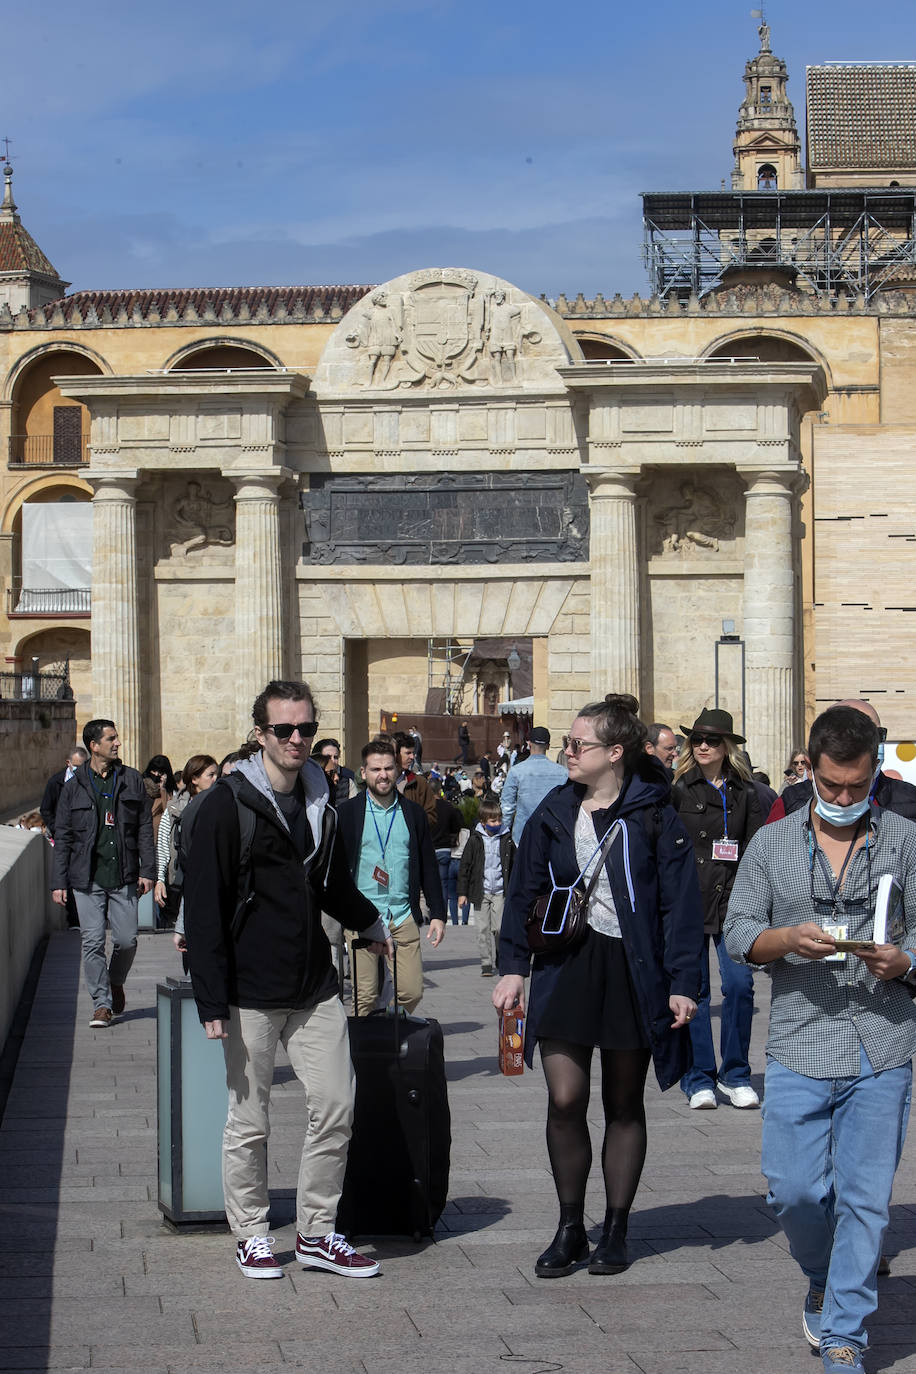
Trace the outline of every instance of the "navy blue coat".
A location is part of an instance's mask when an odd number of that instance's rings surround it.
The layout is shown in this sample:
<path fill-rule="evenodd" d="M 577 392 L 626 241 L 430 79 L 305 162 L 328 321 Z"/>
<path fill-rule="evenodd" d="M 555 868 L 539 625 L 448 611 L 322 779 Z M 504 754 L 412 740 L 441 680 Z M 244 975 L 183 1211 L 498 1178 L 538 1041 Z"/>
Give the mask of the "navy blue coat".
<path fill-rule="evenodd" d="M 690 1044 L 687 1029 L 671 1030 L 670 995 L 698 998 L 701 956 L 704 948 L 703 914 L 692 845 L 674 809 L 668 803 L 670 786 L 659 763 L 648 759 L 628 781 L 616 805 L 607 812 L 595 812 L 598 835 L 604 834 L 611 819 L 625 821 L 625 845 L 614 842 L 606 864 L 639 1013 L 652 1054 L 656 1076 L 663 1090 L 678 1082 L 690 1064 Z M 507 894 L 500 937 L 499 972 L 531 976 L 527 1013 L 525 1056 L 531 1066 L 540 1018 L 556 984 L 565 955 L 530 955 L 524 925 L 536 899 L 551 889 L 548 862 L 559 885 L 573 884 L 579 873 L 573 833 L 585 788 L 571 781 L 549 794 L 532 814 L 523 832 Z M 623 854 L 629 859 L 629 884 Z"/>

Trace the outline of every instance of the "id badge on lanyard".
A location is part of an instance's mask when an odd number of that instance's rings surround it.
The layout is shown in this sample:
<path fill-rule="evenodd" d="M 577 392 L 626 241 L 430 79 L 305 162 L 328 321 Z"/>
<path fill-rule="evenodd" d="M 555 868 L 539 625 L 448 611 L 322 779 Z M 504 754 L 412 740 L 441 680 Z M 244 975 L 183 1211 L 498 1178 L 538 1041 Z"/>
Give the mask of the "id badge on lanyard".
<path fill-rule="evenodd" d="M 712 849 L 712 858 L 717 861 L 738 862 L 739 846 L 737 842 L 729 840 L 727 832 L 727 810 L 725 785 L 724 782 L 721 791 L 724 819 L 724 838 L 713 842 Z"/>

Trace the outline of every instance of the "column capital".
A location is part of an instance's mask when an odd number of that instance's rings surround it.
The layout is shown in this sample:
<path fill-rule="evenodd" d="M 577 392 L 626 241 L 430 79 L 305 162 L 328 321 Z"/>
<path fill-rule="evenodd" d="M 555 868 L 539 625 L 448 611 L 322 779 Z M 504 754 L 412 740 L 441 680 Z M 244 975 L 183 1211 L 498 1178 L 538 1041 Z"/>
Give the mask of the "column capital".
<path fill-rule="evenodd" d="M 746 484 L 745 497 L 753 495 L 794 496 L 801 494 L 808 486 L 808 474 L 794 466 L 790 468 L 764 467 L 751 467 L 737 466 L 738 477 Z"/>
<path fill-rule="evenodd" d="M 139 471 L 135 469 L 119 469 L 103 470 L 95 469 L 85 473 L 85 479 L 93 488 L 93 501 L 104 500 L 135 502 L 136 497 L 136 486 L 139 479 Z"/>
<path fill-rule="evenodd" d="M 583 466 L 581 470 L 588 483 L 590 496 L 594 498 L 605 498 L 631 500 L 636 498 L 636 486 L 641 476 L 641 469 L 592 468 Z"/>
<path fill-rule="evenodd" d="M 272 500 L 277 499 L 280 486 L 295 475 L 291 469 L 284 467 L 265 469 L 261 468 L 241 469 L 236 468 L 224 470 L 223 475 L 233 482 L 236 488 L 235 501 L 253 500 Z"/>

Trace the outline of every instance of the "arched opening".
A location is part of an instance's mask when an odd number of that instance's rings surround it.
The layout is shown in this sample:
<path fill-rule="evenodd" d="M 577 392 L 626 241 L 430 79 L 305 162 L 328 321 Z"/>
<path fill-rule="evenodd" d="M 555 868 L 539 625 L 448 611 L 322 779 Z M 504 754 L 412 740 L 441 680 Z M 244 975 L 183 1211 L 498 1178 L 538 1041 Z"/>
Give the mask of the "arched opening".
<path fill-rule="evenodd" d="M 591 337 L 576 336 L 585 361 L 610 360 L 629 363 L 634 360 L 620 347 L 608 340 Z"/>
<path fill-rule="evenodd" d="M 91 689 L 91 642 L 89 629 L 69 625 L 45 628 L 20 640 L 15 650 L 15 661 L 28 667 L 33 657 L 37 657 L 39 670 L 48 673 L 61 673 L 69 661 L 70 684 L 76 701 L 77 719 L 77 733 L 93 715 Z"/>
<path fill-rule="evenodd" d="M 718 345 L 708 356 L 712 359 L 739 357 L 754 358 L 764 362 L 813 362 L 818 361 L 800 345 L 788 339 L 764 334 L 753 334 L 730 339 Z"/>
<path fill-rule="evenodd" d="M 757 177 L 757 186 L 758 190 L 774 190 L 778 189 L 778 180 L 776 168 L 770 164 L 765 164 L 759 167 Z"/>
<path fill-rule="evenodd" d="M 7 611 L 10 618 L 53 619 L 88 618 L 91 612 L 92 507 L 90 494 L 68 487 L 50 484 L 31 492 L 18 508 L 10 523 L 12 535 L 12 576 Z"/>
<path fill-rule="evenodd" d="M 16 381 L 12 397 L 11 434 L 9 444 L 9 465 L 14 468 L 59 465 L 73 467 L 88 463 L 89 411 L 82 403 L 62 395 L 52 379 L 57 376 L 101 375 L 102 369 L 83 353 L 66 349 L 55 349 L 42 353 L 24 368 Z"/>
<path fill-rule="evenodd" d="M 185 354 L 172 364 L 172 370 L 232 370 L 256 368 L 267 368 L 275 365 L 257 350 L 234 344 L 213 344 Z"/>

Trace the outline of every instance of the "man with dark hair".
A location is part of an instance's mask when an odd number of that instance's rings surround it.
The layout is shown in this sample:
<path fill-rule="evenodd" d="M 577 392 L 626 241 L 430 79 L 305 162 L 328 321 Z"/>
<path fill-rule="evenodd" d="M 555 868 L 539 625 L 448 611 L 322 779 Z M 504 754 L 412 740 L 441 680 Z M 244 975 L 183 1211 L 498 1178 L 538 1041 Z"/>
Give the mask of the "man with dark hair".
<path fill-rule="evenodd" d="M 236 1261 L 244 1276 L 260 1280 L 283 1277 L 268 1230 L 267 1148 L 270 1094 L 277 1047 L 281 1042 L 308 1096 L 307 1124 L 298 1177 L 296 1259 L 300 1264 L 356 1279 L 377 1274 L 380 1265 L 358 1254 L 334 1229 L 353 1121 L 354 1083 L 345 1013 L 339 1000 L 330 949 L 320 921 L 321 908 L 362 932 L 380 954 L 387 949 L 387 934 L 374 908 L 354 887 L 336 834 L 338 817 L 330 802 L 325 772 L 307 755 L 317 729 L 313 697 L 306 683 L 271 681 L 255 701 L 252 715 L 260 751 L 208 790 L 197 814 L 185 874 L 185 920 L 190 971 L 199 1014 L 208 1038 L 224 1040 L 229 1103 L 223 1146 L 223 1182 L 227 1217 L 236 1240 Z"/>
<path fill-rule="evenodd" d="M 398 949 L 398 1000 L 409 1014 L 419 1004 L 424 989 L 419 930 L 424 920 L 420 902 L 421 891 L 430 911 L 428 938 L 436 948 L 445 932 L 445 908 L 430 828 L 423 808 L 397 789 L 396 780 L 397 761 L 393 744 L 375 739 L 362 748 L 362 776 L 366 786 L 365 793 L 340 807 L 340 836 L 355 883 L 382 920 Z M 358 1014 L 371 1012 L 377 998 L 377 962 L 364 950 L 354 950 Z"/>
<path fill-rule="evenodd" d="M 835 705 L 852 708 L 865 714 L 874 724 L 879 732 L 878 772 L 875 777 L 872 796 L 874 803 L 916 822 L 916 787 L 902 779 L 889 777 L 880 769 L 884 759 L 884 747 L 887 731 L 881 724 L 878 713 L 869 702 L 861 699 L 846 699 Z M 774 821 L 809 803 L 812 795 L 811 779 L 807 778 L 802 781 L 786 787 L 773 804 L 767 817 L 768 821 Z"/>
<path fill-rule="evenodd" d="M 52 898 L 65 907 L 72 892 L 81 930 L 83 969 L 93 1006 L 90 1027 L 105 1028 L 126 1008 L 124 985 L 136 953 L 138 925 L 138 893 L 149 892 L 156 877 L 151 802 L 139 771 L 122 765 L 119 758 L 120 743 L 114 722 L 106 719 L 89 720 L 82 733 L 88 760 L 79 764 L 59 795 L 54 821 L 54 844 L 52 864 Z M 106 961 L 106 923 L 111 929 L 113 947 L 110 962 Z"/>
<path fill-rule="evenodd" d="M 334 800 L 336 804 L 342 803 L 355 794 L 355 773 L 341 764 L 341 746 L 339 741 L 330 737 L 315 741 L 312 750 L 312 757 L 319 761 L 327 773 L 332 768 L 337 777 Z"/>
<path fill-rule="evenodd" d="M 813 800 L 753 835 L 737 874 L 724 929 L 726 947 L 733 960 L 766 967 L 772 979 L 762 1156 L 771 1203 L 809 1285 L 802 1316 L 805 1337 L 822 1355 L 826 1374 L 863 1369 L 861 1355 L 867 1345 L 866 1321 L 877 1305 L 876 1275 L 908 1110 L 916 1035 L 913 989 L 916 978 L 916 825 L 872 800 L 879 755 L 879 728 L 859 706 L 841 705 L 824 712 L 813 724 L 809 740 Z M 898 894 L 885 935 L 874 941 L 877 893 L 890 885 Z"/>
<path fill-rule="evenodd" d="M 645 746 L 646 752 L 656 757 L 660 760 L 667 771 L 673 772 L 678 753 L 678 747 L 676 737 L 670 726 L 659 722 L 654 722 L 648 726 L 648 735 Z"/>
<path fill-rule="evenodd" d="M 397 732 L 391 737 L 395 749 L 398 772 L 396 780 L 398 790 L 409 800 L 421 806 L 426 814 L 428 824 L 432 827 L 436 824 L 435 796 L 422 773 L 415 770 L 415 743 L 412 736 L 405 732 Z"/>

